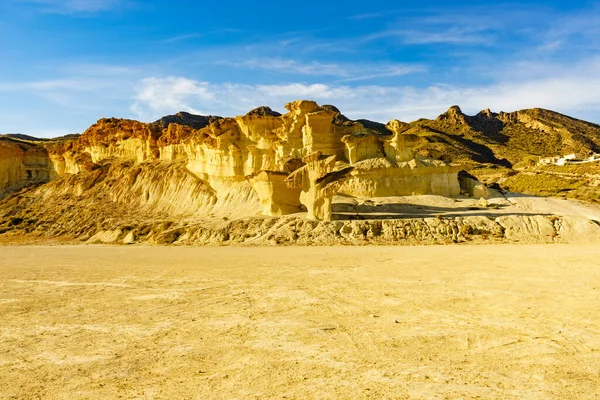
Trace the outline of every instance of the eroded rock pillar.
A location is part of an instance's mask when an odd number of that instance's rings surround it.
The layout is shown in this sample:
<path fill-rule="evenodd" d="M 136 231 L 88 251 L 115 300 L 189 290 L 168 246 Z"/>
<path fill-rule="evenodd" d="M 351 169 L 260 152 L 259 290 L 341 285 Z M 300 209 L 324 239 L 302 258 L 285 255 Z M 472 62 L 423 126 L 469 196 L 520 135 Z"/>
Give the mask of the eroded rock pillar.
<path fill-rule="evenodd" d="M 300 197 L 300 201 L 307 209 L 307 218 L 313 220 L 317 220 L 330 221 L 332 212 L 331 209 L 332 198 L 348 175 L 353 169 L 353 167 L 347 167 L 340 170 L 334 171 L 335 166 L 336 156 L 323 157 L 321 152 L 313 152 L 302 159 L 307 164 L 293 172 L 286 180 L 287 185 L 291 188 L 296 188 L 301 189 Z"/>

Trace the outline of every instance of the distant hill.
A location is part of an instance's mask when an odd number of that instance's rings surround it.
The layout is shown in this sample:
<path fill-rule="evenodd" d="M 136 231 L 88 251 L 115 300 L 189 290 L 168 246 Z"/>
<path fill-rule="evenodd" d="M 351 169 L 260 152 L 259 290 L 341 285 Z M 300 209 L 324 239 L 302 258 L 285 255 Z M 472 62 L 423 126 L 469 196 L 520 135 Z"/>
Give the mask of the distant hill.
<path fill-rule="evenodd" d="M 464 115 L 458 106 L 454 106 L 434 120 L 420 119 L 405 125 L 404 132 L 416 134 L 425 139 L 416 147 L 424 152 L 434 150 L 439 153 L 448 155 L 456 162 L 471 165 L 479 163 L 489 163 L 509 168 L 531 157 L 543 157 L 573 153 L 581 153 L 586 154 L 600 152 L 600 125 L 572 118 L 553 111 L 536 108 L 507 113 L 494 113 L 487 109 L 474 116 Z"/>
<path fill-rule="evenodd" d="M 26 141 L 33 142 L 50 142 L 54 141 L 73 140 L 78 138 L 81 134 L 69 134 L 53 138 L 40 138 L 24 134 L 12 133 L 7 134 L 0 134 L 0 138 L 6 138 Z"/>
<path fill-rule="evenodd" d="M 29 141 L 47 141 L 50 139 L 40 138 L 39 138 L 24 134 L 12 133 L 8 133 L 10 134 L 4 134 L 0 135 L 0 138 L 4 137 L 6 138 L 22 140 Z"/>

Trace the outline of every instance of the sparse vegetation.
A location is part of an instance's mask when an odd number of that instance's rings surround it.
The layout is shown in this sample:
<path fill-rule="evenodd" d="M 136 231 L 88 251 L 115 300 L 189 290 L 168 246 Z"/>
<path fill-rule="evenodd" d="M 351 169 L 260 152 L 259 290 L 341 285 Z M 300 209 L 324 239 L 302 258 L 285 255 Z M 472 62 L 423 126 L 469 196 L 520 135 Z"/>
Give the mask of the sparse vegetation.
<path fill-rule="evenodd" d="M 539 196 L 555 196 L 573 198 L 589 201 L 600 201 L 600 187 L 591 186 L 587 180 L 579 177 L 566 177 L 554 174 L 545 173 L 541 171 L 534 172 L 520 173 L 502 180 L 500 186 L 504 189 L 514 192 L 529 194 Z"/>

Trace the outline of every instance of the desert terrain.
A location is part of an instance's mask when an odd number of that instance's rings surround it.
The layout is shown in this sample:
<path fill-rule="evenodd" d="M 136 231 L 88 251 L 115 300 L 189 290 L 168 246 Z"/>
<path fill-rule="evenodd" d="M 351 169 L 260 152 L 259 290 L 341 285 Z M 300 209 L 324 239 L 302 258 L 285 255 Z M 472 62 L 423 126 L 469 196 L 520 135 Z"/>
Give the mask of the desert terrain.
<path fill-rule="evenodd" d="M 0 399 L 91 399 L 108 398 L 141 399 L 305 399 L 309 398 L 470 399 L 591 399 L 600 397 L 600 308 L 600 248 L 596 245 L 497 245 L 326 247 L 232 247 L 78 246 L 2 246 L 0 250 Z"/>
<path fill-rule="evenodd" d="M 285 115 L 264 106 L 235 117 L 202 116 L 183 112 L 150 122 L 104 117 L 80 134 L 45 140 L 17 134 L 0 137 L 0 399 L 380 399 L 575 399 L 600 397 L 600 309 L 600 217 L 598 167 L 584 161 L 600 154 L 600 126 L 540 108 L 495 114 L 488 109 L 469 117 L 455 105 L 434 120 L 379 122 L 347 119 L 336 107 L 300 99 L 286 104 Z M 564 166 L 538 164 L 545 157 L 555 157 L 577 152 L 583 163 Z"/>
<path fill-rule="evenodd" d="M 0 400 L 165 400 L 370 399 L 443 400 L 600 399 L 600 68 L 599 1 L 404 2 L 330 1 L 300 6 L 292 2 L 88 0 L 0 0 L 0 193 Z"/>
<path fill-rule="evenodd" d="M 385 124 L 362 119 L 350 120 L 337 107 L 306 100 L 287 102 L 284 115 L 264 105 L 234 117 L 198 115 L 181 112 L 149 123 L 121 118 L 101 118 L 81 134 L 44 139 L 18 134 L 0 135 L 0 243 L 48 243 L 218 245 L 226 244 L 335 245 L 375 244 L 379 245 L 469 243 L 564 243 L 600 241 L 599 184 L 600 126 L 541 108 L 496 113 L 486 110 L 470 117 L 454 105 L 436 118 L 404 122 L 394 119 Z M 541 162 L 570 154 L 572 162 L 561 166 Z"/>

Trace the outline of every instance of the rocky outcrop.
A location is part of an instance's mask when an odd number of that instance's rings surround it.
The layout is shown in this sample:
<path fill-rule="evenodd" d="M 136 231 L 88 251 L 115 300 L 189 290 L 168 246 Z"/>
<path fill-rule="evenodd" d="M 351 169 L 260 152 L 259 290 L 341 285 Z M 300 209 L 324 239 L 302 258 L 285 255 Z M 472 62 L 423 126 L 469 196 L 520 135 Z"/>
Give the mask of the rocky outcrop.
<path fill-rule="evenodd" d="M 409 123 L 394 120 L 385 125 L 365 120 L 351 121 L 333 106 L 302 100 L 286 104 L 286 114 L 280 114 L 267 107 L 259 107 L 241 116 L 227 118 L 180 113 L 149 123 L 113 118 L 101 119 L 80 136 L 44 141 L 25 138 L 0 138 L 0 195 L 12 202 L 2 215 L 4 226 L 14 219 L 31 231 L 40 232 L 34 221 L 47 232 L 91 237 L 107 230 L 93 240 L 118 237 L 129 242 L 178 242 L 180 236 L 191 238 L 196 234 L 176 222 L 185 219 L 192 225 L 202 220 L 202 235 L 220 231 L 225 237 L 235 235 L 237 221 L 253 219 L 248 228 L 251 232 L 255 224 L 267 224 L 270 218 L 256 219 L 257 215 L 282 217 L 292 225 L 281 225 L 281 232 L 293 231 L 299 237 L 303 235 L 290 227 L 299 225 L 298 221 L 331 221 L 327 224 L 308 225 L 337 240 L 358 236 L 359 223 L 344 222 L 340 230 L 334 218 L 344 218 L 340 214 L 332 215 L 333 195 L 340 194 L 358 203 L 370 198 L 430 194 L 454 197 L 462 193 L 478 198 L 496 194 L 471 175 L 457 179 L 458 166 L 447 162 L 457 149 L 468 148 L 469 157 L 501 162 L 496 156 L 510 148 L 536 148 L 529 141 L 553 140 L 556 145 L 596 147 L 599 127 L 540 109 L 498 114 L 485 110 L 474 116 L 467 116 L 457 107 L 452 107 L 436 120 L 421 120 Z M 597 225 L 560 217 L 557 223 L 543 216 L 525 217 L 510 215 L 489 220 L 426 220 L 405 225 L 391 221 L 369 222 L 370 236 L 388 242 L 405 232 L 406 237 L 421 240 L 418 232 L 429 232 L 428 241 L 461 240 L 455 229 L 468 231 L 512 241 L 524 241 L 533 236 L 544 242 L 574 240 L 581 231 L 593 236 Z M 127 228 L 141 225 L 145 219 L 152 220 L 153 235 Z M 29 185 L 47 183 L 17 194 L 10 194 Z M 232 228 L 223 233 L 219 227 L 225 223 Z M 290 219 L 285 215 L 305 212 Z M 168 228 L 160 226 L 166 220 Z"/>
<path fill-rule="evenodd" d="M 137 121 L 131 120 L 111 118 L 106 118 L 100 120 L 84 132 L 74 145 L 74 150 L 87 153 L 91 156 L 92 162 L 97 163 L 105 159 L 114 158 L 125 159 L 140 162 L 155 160 L 159 157 L 159 151 L 157 142 L 162 132 L 157 125 L 151 124 L 145 124 Z"/>
<path fill-rule="evenodd" d="M 42 146 L 24 141 L 7 138 L 0 138 L 0 198 L 7 194 L 33 184 L 45 183 L 50 180 L 53 169 L 48 156 L 46 149 Z"/>
<path fill-rule="evenodd" d="M 460 188 L 461 193 L 468 195 L 468 196 L 480 199 L 481 198 L 488 199 L 492 194 L 492 190 L 482 183 L 478 181 L 475 177 L 463 170 L 458 172 L 458 180 Z"/>
<path fill-rule="evenodd" d="M 431 194 L 454 197 L 460 195 L 460 188 L 457 178 L 458 167 L 444 164 L 435 160 L 417 158 L 410 161 L 396 164 L 386 158 L 375 158 L 366 160 L 353 165 L 354 169 L 347 180 L 340 188 L 340 193 L 357 197 L 369 198 L 374 197 L 405 196 Z"/>
<path fill-rule="evenodd" d="M 346 148 L 345 155 L 351 165 L 367 159 L 383 157 L 385 156 L 383 143 L 378 134 L 367 132 L 369 133 L 362 133 L 346 135 L 341 138 L 341 141 L 345 144 Z"/>
<path fill-rule="evenodd" d="M 306 114 L 306 123 L 303 129 L 303 140 L 304 154 L 308 154 L 319 151 L 323 154 L 334 155 L 340 158 L 345 158 L 345 146 L 341 139 L 348 134 L 353 134 L 365 132 L 367 130 L 360 123 L 356 123 L 346 120 L 336 109 L 326 108 L 321 108 L 316 111 Z"/>
<path fill-rule="evenodd" d="M 324 156 L 318 151 L 305 156 L 302 161 L 306 164 L 292 173 L 286 180 L 288 187 L 295 189 L 301 189 L 300 198 L 300 202 L 307 208 L 307 218 L 311 220 L 319 220 L 330 221 L 332 212 L 331 207 L 333 195 L 337 193 L 339 188 L 348 175 L 353 169 L 353 167 L 345 167 L 340 169 L 336 169 L 336 155 Z"/>
<path fill-rule="evenodd" d="M 111 218 L 96 224 L 90 223 L 83 226 L 50 224 L 43 230 L 29 220 L 15 217 L 8 233 L 22 236 L 28 229 L 37 237 L 52 237 L 58 233 L 71 232 L 70 236 L 80 242 L 95 243 L 130 244 L 134 243 L 186 245 L 396 245 L 467 244 L 496 243 L 600 243 L 600 225 L 584 218 L 547 216 L 511 216 L 510 221 L 504 217 L 475 216 L 448 218 L 409 218 L 393 220 L 370 220 L 314 221 L 294 216 L 284 216 L 279 218 L 252 217 L 214 223 L 175 222 L 171 220 L 126 222 Z"/>
<path fill-rule="evenodd" d="M 452 123 L 463 124 L 467 124 L 467 117 L 462 111 L 459 106 L 455 105 L 449 108 L 448 111 L 440 115 L 437 119 L 437 121 L 446 121 Z"/>
<path fill-rule="evenodd" d="M 268 216 L 278 216 L 295 213 L 301 211 L 300 199 L 301 187 L 288 187 L 285 181 L 289 174 L 285 172 L 275 171 L 261 171 L 245 177 L 259 197 L 262 207 L 262 214 Z"/>
<path fill-rule="evenodd" d="M 402 128 L 398 124 L 396 120 L 387 125 L 392 129 L 393 134 L 382 138 L 384 145 L 384 151 L 387 157 L 398 162 L 406 162 L 415 158 L 414 148 L 420 140 L 420 138 L 413 134 L 406 134 L 402 132 Z"/>
<path fill-rule="evenodd" d="M 91 171 L 99 165 L 114 159 L 139 164 L 158 161 L 173 162 L 185 162 L 187 170 L 210 187 L 218 198 L 229 196 L 233 187 L 248 194 L 253 186 L 255 194 L 247 197 L 253 201 L 259 199 L 264 215 L 278 215 L 298 211 L 298 203 L 294 196 L 300 190 L 300 200 L 308 209 L 309 218 L 330 219 L 330 199 L 342 185 L 349 172 L 353 169 L 352 185 L 345 185 L 345 193 L 358 196 L 384 196 L 393 193 L 426 193 L 454 195 L 450 182 L 453 178 L 454 169 L 442 163 L 416 157 L 412 149 L 419 137 L 404 134 L 405 124 L 394 120 L 386 126 L 366 121 L 362 123 L 347 119 L 333 106 L 303 100 L 287 103 L 288 113 L 282 115 L 266 107 L 260 107 L 236 118 L 207 117 L 181 113 L 163 118 L 153 123 L 147 124 L 132 120 L 111 118 L 102 119 L 85 131 L 78 139 L 64 143 L 60 146 L 48 145 L 51 169 L 48 179 L 55 179 L 66 174 L 75 174 Z M 283 183 L 285 175 L 307 176 L 296 186 L 286 187 Z M 310 159 L 310 165 L 306 166 L 306 159 Z M 394 191 L 391 186 L 402 188 Z M 315 154 L 321 154 L 313 161 Z"/>
<path fill-rule="evenodd" d="M 262 106 L 234 119 L 178 113 L 151 123 L 112 118 L 101 119 L 81 135 L 41 141 L 27 136 L 0 138 L 0 211 L 0 232 L 24 236 L 62 236 L 94 242 L 207 244 L 212 243 L 354 244 L 359 243 L 441 243 L 477 240 L 569 242 L 583 238 L 597 238 L 599 226 L 595 221 L 558 216 L 506 215 L 493 218 L 471 216 L 464 218 L 409 218 L 401 212 L 386 216 L 382 206 L 364 215 L 356 211 L 331 213 L 335 194 L 357 206 L 378 197 L 432 194 L 451 197 L 466 193 L 478 199 L 496 194 L 475 179 L 476 171 L 457 179 L 458 167 L 448 160 L 488 162 L 508 166 L 524 151 L 545 152 L 557 145 L 595 149 L 600 143 L 600 127 L 541 109 L 496 114 L 487 109 L 474 116 L 466 116 L 456 105 L 435 120 L 420 120 L 409 123 L 393 120 L 386 125 L 366 120 L 349 121 L 336 107 L 302 100 L 288 103 L 284 115 Z M 347 221 L 343 218 L 378 218 L 382 220 Z M 483 199 L 480 207 L 487 209 L 488 203 Z M 36 187 L 19 191 L 30 184 Z"/>
<path fill-rule="evenodd" d="M 417 135 L 403 133 L 406 125 L 394 119 L 386 126 L 390 134 L 384 135 L 377 135 L 372 133 L 347 135 L 342 138 L 347 148 L 348 159 L 354 168 L 346 183 L 341 186 L 340 192 L 348 195 L 360 197 L 381 197 L 428 194 L 433 194 L 445 196 L 456 196 L 461 193 L 457 177 L 458 167 L 448 165 L 442 161 L 421 156 L 415 153 L 413 149 L 420 139 Z"/>
<path fill-rule="evenodd" d="M 161 118 L 153 123 L 159 125 L 162 129 L 167 128 L 172 124 L 183 126 L 187 126 L 193 129 L 200 129 L 205 127 L 211 123 L 222 118 L 218 116 L 208 116 L 196 115 L 185 112 L 180 112 L 174 115 L 169 115 Z"/>
<path fill-rule="evenodd" d="M 53 181 L 28 191 L 8 196 L 0 205 L 0 221 L 7 221 L 3 228 L 18 232 L 22 235 L 66 236 L 79 237 L 91 236 L 110 227 L 115 229 L 132 225 L 138 225 L 146 221 L 172 221 L 198 217 L 205 218 L 210 214 L 219 215 L 222 209 L 234 209 L 246 203 L 247 199 L 234 197 L 218 199 L 213 189 L 186 170 L 184 162 L 169 163 L 157 161 L 134 165 L 133 161 L 119 161 L 95 166 L 92 170 L 74 174 L 67 174 Z M 247 213 L 256 213 L 258 209 L 249 207 Z"/>

